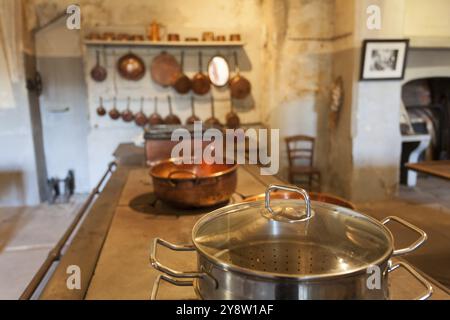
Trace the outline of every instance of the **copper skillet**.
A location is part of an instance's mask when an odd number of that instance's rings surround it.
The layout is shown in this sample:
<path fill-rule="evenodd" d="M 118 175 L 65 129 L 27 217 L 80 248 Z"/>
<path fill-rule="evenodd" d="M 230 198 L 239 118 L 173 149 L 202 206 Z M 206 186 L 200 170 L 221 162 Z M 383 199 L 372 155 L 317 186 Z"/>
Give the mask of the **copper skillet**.
<path fill-rule="evenodd" d="M 339 197 L 329 194 L 323 193 L 309 192 L 310 200 L 328 203 L 355 210 L 356 208 L 353 203 Z M 272 199 L 288 200 L 293 199 L 303 199 L 302 196 L 297 193 L 293 192 L 283 191 L 275 191 L 271 196 Z M 265 194 L 260 194 L 254 196 L 246 197 L 242 202 L 250 202 L 264 200 L 265 198 Z"/>
<path fill-rule="evenodd" d="M 236 75 L 231 78 L 229 82 L 230 91 L 231 93 L 231 97 L 235 99 L 243 99 L 247 97 L 251 92 L 251 85 L 249 81 L 244 77 L 240 74 L 240 70 L 238 62 L 237 54 L 238 53 L 234 52 L 235 65 L 236 71 Z"/>
<path fill-rule="evenodd" d="M 195 94 L 199 95 L 203 95 L 207 94 L 210 90 L 211 85 L 209 77 L 202 72 L 202 54 L 203 53 L 199 52 L 199 73 L 195 74 L 192 80 L 192 89 Z"/>

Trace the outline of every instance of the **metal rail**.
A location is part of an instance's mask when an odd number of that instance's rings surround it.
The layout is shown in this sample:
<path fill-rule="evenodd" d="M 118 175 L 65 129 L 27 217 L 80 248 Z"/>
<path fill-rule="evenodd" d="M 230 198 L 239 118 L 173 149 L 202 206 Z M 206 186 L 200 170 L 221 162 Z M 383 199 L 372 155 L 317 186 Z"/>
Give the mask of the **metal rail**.
<path fill-rule="evenodd" d="M 21 295 L 19 299 L 22 300 L 30 300 L 36 291 L 48 273 L 52 265 L 61 259 L 62 255 L 62 250 L 76 229 L 95 197 L 101 192 L 101 188 L 109 174 L 113 172 L 117 166 L 116 162 L 111 162 L 108 166 L 107 170 L 97 185 L 93 189 L 80 209 L 69 227 L 55 246 L 49 253 L 48 257 L 41 266 L 31 281 Z"/>

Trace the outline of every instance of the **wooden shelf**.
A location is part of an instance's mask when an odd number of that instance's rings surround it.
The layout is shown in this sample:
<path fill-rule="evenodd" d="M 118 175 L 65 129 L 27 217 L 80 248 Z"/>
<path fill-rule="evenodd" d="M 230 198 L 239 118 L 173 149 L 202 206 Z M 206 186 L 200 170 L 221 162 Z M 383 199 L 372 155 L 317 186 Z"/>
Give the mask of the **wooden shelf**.
<path fill-rule="evenodd" d="M 158 42 L 150 41 L 115 41 L 93 40 L 85 40 L 84 44 L 88 46 L 100 46 L 123 47 L 186 47 L 190 47 L 194 48 L 199 47 L 213 47 L 217 48 L 236 47 L 241 47 L 245 45 L 245 43 L 241 41 L 228 41 L 224 42 L 218 41 L 211 42 L 201 41 L 193 42 L 195 41 L 177 41 L 179 42 L 171 41 L 162 41 Z"/>

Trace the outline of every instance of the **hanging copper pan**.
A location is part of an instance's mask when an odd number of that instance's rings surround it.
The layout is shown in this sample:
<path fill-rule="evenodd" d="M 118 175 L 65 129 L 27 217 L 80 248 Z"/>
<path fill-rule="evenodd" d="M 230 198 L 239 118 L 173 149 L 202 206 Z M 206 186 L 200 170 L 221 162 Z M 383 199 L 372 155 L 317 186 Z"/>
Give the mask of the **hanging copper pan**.
<path fill-rule="evenodd" d="M 178 62 L 174 56 L 164 51 L 155 57 L 152 61 L 150 69 L 151 73 L 152 80 L 156 83 L 164 87 L 166 87 L 174 85 L 179 75 L 182 73 L 181 68 Z"/>
<path fill-rule="evenodd" d="M 169 115 L 164 119 L 164 123 L 168 125 L 180 125 L 181 123 L 181 121 L 178 116 L 174 115 L 173 112 L 171 98 L 169 95 L 168 97 Z"/>
<path fill-rule="evenodd" d="M 205 123 L 208 125 L 213 126 L 217 126 L 221 127 L 222 125 L 220 121 L 215 116 L 215 109 L 214 102 L 214 98 L 211 94 L 211 117 L 206 120 Z"/>
<path fill-rule="evenodd" d="M 185 94 L 189 92 L 191 90 L 192 84 L 191 80 L 184 72 L 184 51 L 182 51 L 181 54 L 181 71 L 172 87 L 180 94 Z"/>
<path fill-rule="evenodd" d="M 141 101 L 140 110 L 135 116 L 135 122 L 138 126 L 142 127 L 146 125 L 148 121 L 148 119 L 144 112 L 144 97 L 141 97 Z"/>
<path fill-rule="evenodd" d="M 240 71 L 238 61 L 237 54 L 238 53 L 234 52 L 234 56 L 236 69 L 236 75 L 229 81 L 230 90 L 232 98 L 237 99 L 243 99 L 247 97 L 251 92 L 251 85 L 249 81 L 244 77 L 240 75 Z"/>
<path fill-rule="evenodd" d="M 202 72 L 202 54 L 203 53 L 199 52 L 199 73 L 195 74 L 192 80 L 192 91 L 198 95 L 203 95 L 207 94 L 210 90 L 211 83 L 210 82 L 209 77 Z"/>
<path fill-rule="evenodd" d="M 154 111 L 150 116 L 148 120 L 148 123 L 151 125 L 159 125 L 164 124 L 164 120 L 158 112 L 158 108 L 157 110 L 158 104 L 158 99 L 156 96 L 154 99 Z"/>
<path fill-rule="evenodd" d="M 146 70 L 145 64 L 141 58 L 134 54 L 130 52 L 119 59 L 117 66 L 119 74 L 125 79 L 133 81 L 137 81 L 143 78 L 145 74 Z"/>
<path fill-rule="evenodd" d="M 231 99 L 230 100 L 230 111 L 226 116 L 226 126 L 231 129 L 236 129 L 240 127 L 240 119 L 238 115 L 234 110 L 233 103 Z"/>
<path fill-rule="evenodd" d="M 195 115 L 195 99 L 192 95 L 191 100 L 191 116 L 187 119 L 186 123 L 187 125 L 191 125 L 193 124 L 197 121 L 201 121 L 200 118 Z"/>

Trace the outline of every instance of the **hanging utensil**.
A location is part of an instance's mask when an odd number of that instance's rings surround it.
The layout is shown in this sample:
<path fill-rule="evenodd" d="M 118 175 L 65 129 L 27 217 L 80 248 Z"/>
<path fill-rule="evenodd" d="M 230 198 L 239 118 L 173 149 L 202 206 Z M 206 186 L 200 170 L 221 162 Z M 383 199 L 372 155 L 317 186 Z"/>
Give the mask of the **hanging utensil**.
<path fill-rule="evenodd" d="M 129 52 L 129 53 L 121 57 L 118 62 L 117 67 L 119 74 L 125 79 L 133 81 L 137 81 L 143 78 L 145 74 L 146 70 L 145 64 L 142 59 L 133 53 Z"/>
<path fill-rule="evenodd" d="M 173 86 L 181 72 L 181 68 L 178 62 L 174 56 L 164 51 L 156 56 L 152 61 L 150 69 L 152 80 L 156 83 L 164 87 Z"/>
<path fill-rule="evenodd" d="M 201 121 L 200 118 L 195 115 L 195 99 L 192 95 L 191 100 L 191 116 L 187 119 L 186 124 L 189 125 L 191 125 L 195 123 L 193 122 L 200 121 Z"/>
<path fill-rule="evenodd" d="M 207 94 L 210 90 L 210 88 L 211 84 L 209 79 L 208 76 L 202 73 L 202 54 L 203 53 L 199 52 L 199 73 L 195 74 L 192 80 L 192 91 L 198 95 L 203 95 Z"/>
<path fill-rule="evenodd" d="M 122 112 L 121 116 L 124 122 L 130 122 L 134 120 L 134 115 L 130 108 L 131 100 L 131 99 L 129 96 L 127 99 L 127 106 L 126 110 Z"/>
<path fill-rule="evenodd" d="M 181 54 L 181 72 L 178 76 L 174 84 L 173 83 L 173 87 L 179 94 L 184 94 L 188 93 L 191 89 L 192 85 L 192 83 L 190 79 L 184 72 L 184 51 L 182 51 Z"/>
<path fill-rule="evenodd" d="M 151 125 L 159 125 L 164 124 L 164 121 L 160 114 L 159 114 L 157 110 L 158 104 L 158 99 L 156 96 L 154 99 L 154 110 L 153 114 L 151 114 L 148 120 L 148 123 Z"/>
<path fill-rule="evenodd" d="M 222 126 L 221 122 L 220 122 L 215 116 L 214 97 L 211 94 L 211 112 L 212 116 L 205 121 L 206 124 L 212 126 Z"/>
<path fill-rule="evenodd" d="M 100 97 L 100 102 L 99 106 L 96 110 L 96 111 L 99 117 L 100 116 L 105 116 L 107 112 L 103 105 L 103 99 L 104 98 Z"/>
<path fill-rule="evenodd" d="M 238 53 L 234 52 L 235 66 L 237 74 L 229 81 L 230 90 L 232 98 L 237 99 L 243 99 L 247 97 L 251 92 L 251 85 L 249 81 L 244 77 L 240 75 L 240 70 L 238 62 L 237 54 Z"/>
<path fill-rule="evenodd" d="M 210 81 L 214 86 L 219 87 L 223 87 L 229 83 L 230 71 L 228 63 L 226 59 L 222 55 L 217 54 L 209 61 L 208 66 L 208 74 Z"/>
<path fill-rule="evenodd" d="M 148 121 L 147 117 L 144 112 L 144 97 L 141 97 L 141 101 L 140 110 L 135 116 L 135 124 L 142 127 L 146 125 Z"/>
<path fill-rule="evenodd" d="M 107 76 L 107 70 L 103 67 L 100 64 L 100 52 L 98 49 L 96 52 L 96 64 L 91 71 L 91 73 L 90 74 L 92 79 L 97 82 L 101 82 L 105 80 Z"/>
<path fill-rule="evenodd" d="M 117 99 L 115 96 L 113 99 L 113 109 L 112 109 L 109 111 L 109 115 L 112 120 L 116 120 L 120 118 L 121 115 L 118 109 L 117 108 Z"/>
<path fill-rule="evenodd" d="M 168 97 L 169 115 L 164 119 L 164 123 L 168 125 L 180 125 L 181 123 L 181 121 L 177 116 L 173 114 L 171 98 L 169 95 Z"/>
<path fill-rule="evenodd" d="M 240 127 L 240 119 L 236 112 L 235 113 L 234 108 L 232 100 L 230 98 L 230 111 L 226 116 L 226 125 L 227 127 L 232 129 L 236 129 Z"/>

